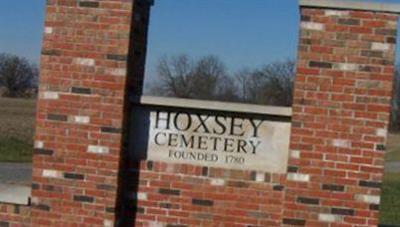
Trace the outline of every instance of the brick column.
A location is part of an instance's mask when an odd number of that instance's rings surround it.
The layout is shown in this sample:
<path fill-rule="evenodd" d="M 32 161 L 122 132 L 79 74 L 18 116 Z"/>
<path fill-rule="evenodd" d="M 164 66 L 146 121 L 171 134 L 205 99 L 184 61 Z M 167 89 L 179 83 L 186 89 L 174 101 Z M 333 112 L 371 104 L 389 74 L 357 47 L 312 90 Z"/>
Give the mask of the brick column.
<path fill-rule="evenodd" d="M 116 222 L 116 212 L 119 182 L 118 178 L 121 167 L 121 151 L 123 147 L 124 113 L 127 109 L 125 104 L 128 96 L 126 87 L 137 88 L 141 86 L 143 74 L 145 43 L 147 33 L 148 17 L 151 1 L 147 0 L 114 0 L 96 1 L 74 0 L 48 0 L 44 39 L 41 62 L 41 73 L 35 144 L 32 193 L 32 226 L 114 226 Z M 136 90 L 131 92 L 140 93 Z M 130 66 L 128 71 L 128 60 Z"/>
<path fill-rule="evenodd" d="M 283 225 L 294 226 L 373 226 L 378 224 L 378 214 L 380 198 L 380 188 L 384 167 L 384 153 L 390 112 L 397 22 L 396 7 L 384 6 L 380 4 L 331 1 L 309 1 L 302 1 L 301 14 L 301 24 L 297 74 L 295 85 L 291 142 L 291 151 L 285 198 Z"/>

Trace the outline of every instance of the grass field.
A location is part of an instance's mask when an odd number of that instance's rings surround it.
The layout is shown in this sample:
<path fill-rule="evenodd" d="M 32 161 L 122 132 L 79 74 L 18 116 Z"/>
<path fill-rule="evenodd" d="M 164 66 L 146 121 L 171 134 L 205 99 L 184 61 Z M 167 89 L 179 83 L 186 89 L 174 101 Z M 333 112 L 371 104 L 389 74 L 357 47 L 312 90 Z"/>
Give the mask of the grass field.
<path fill-rule="evenodd" d="M 381 206 L 380 207 L 381 211 L 380 216 L 380 222 L 387 224 L 400 224 L 400 172 L 394 173 L 389 173 L 385 173 L 382 188 Z M 396 161 L 400 161 L 400 134 L 390 134 L 388 138 L 387 152 L 385 158 L 387 162 Z"/>
<path fill-rule="evenodd" d="M 0 98 L 0 161 L 15 162 L 30 162 L 32 154 L 33 140 L 36 102 L 32 99 L 16 99 Z"/>
<path fill-rule="evenodd" d="M 33 134 L 35 114 L 35 100 L 11 99 L 0 98 L 0 161 L 15 162 L 27 162 L 31 161 L 33 142 Z M 400 224 L 400 172 L 398 173 L 386 173 L 382 188 L 381 217 L 381 223 L 390 224 Z M 400 134 L 391 134 L 388 139 L 388 149 L 386 157 L 386 161 L 400 161 Z"/>
<path fill-rule="evenodd" d="M 400 224 L 400 173 L 385 173 L 384 180 L 382 188 L 382 193 L 380 209 L 381 209 L 380 216 L 380 223 L 389 224 Z"/>

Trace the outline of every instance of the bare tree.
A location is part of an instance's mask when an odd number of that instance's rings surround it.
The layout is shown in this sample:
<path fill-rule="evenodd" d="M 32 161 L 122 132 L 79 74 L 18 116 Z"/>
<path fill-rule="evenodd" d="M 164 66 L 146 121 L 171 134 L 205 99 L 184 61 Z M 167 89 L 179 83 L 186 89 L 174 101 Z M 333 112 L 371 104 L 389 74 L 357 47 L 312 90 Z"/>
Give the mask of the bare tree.
<path fill-rule="evenodd" d="M 4 87 L 6 91 L 4 95 L 11 97 L 17 97 L 24 96 L 28 90 L 35 88 L 37 85 L 38 71 L 38 67 L 34 64 L 30 63 L 27 59 L 13 55 L 7 54 L 0 54 L 0 87 Z"/>
<path fill-rule="evenodd" d="M 247 69 L 239 71 L 234 77 L 228 74 L 224 63 L 217 56 L 206 56 L 196 60 L 191 59 L 186 55 L 171 57 L 164 57 L 160 59 L 157 67 L 158 75 L 158 80 L 152 88 L 151 93 L 156 95 L 185 98 L 226 101 L 285 106 L 291 106 L 292 102 L 293 85 L 293 81 L 295 74 L 295 61 L 289 60 L 274 63 L 266 65 L 260 69 L 252 70 Z"/>
<path fill-rule="evenodd" d="M 184 98 L 191 98 L 191 91 L 192 83 L 191 78 L 193 74 L 193 63 L 187 55 L 181 55 L 179 56 L 169 58 L 165 56 L 160 59 L 157 66 L 158 78 L 159 79 L 151 89 L 153 94 L 159 95 L 170 96 Z"/>
<path fill-rule="evenodd" d="M 184 98 L 215 100 L 233 101 L 238 99 L 235 93 L 235 83 L 228 75 L 224 64 L 217 56 L 207 56 L 203 57 L 198 60 L 194 60 L 185 55 L 181 55 L 173 57 L 164 57 L 160 59 L 157 68 L 159 79 L 151 89 L 152 94 L 175 97 Z"/>
<path fill-rule="evenodd" d="M 251 102 L 250 95 L 251 90 L 248 88 L 250 88 L 249 83 L 251 82 L 250 79 L 252 72 L 248 69 L 244 69 L 240 71 L 235 75 L 235 77 L 238 89 L 238 96 L 240 97 L 240 101 L 243 102 Z"/>
<path fill-rule="evenodd" d="M 291 60 L 285 60 L 287 61 L 277 62 L 266 65 L 260 69 L 252 71 L 246 70 L 239 72 L 236 76 L 237 82 L 241 88 L 242 101 L 251 103 L 272 105 L 287 106 L 292 106 L 293 82 L 295 75 L 295 61 Z"/>
<path fill-rule="evenodd" d="M 221 79 L 226 76 L 225 66 L 217 57 L 213 56 L 207 56 L 202 58 L 197 62 L 196 62 L 192 77 L 193 85 L 192 92 L 194 97 L 201 99 L 207 99 L 211 100 L 218 96 L 218 92 L 217 88 L 219 84 Z"/>

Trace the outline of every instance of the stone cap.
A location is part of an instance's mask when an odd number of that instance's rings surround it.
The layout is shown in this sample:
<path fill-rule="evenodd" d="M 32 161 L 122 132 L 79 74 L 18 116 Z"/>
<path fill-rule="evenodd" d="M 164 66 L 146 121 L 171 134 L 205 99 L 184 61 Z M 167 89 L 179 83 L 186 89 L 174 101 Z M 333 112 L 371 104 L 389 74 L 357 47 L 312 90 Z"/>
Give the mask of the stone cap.
<path fill-rule="evenodd" d="M 300 0 L 299 3 L 301 7 L 305 7 L 328 8 L 337 9 L 360 10 L 367 11 L 384 12 L 391 13 L 400 14 L 400 4 L 396 4 L 376 3 L 372 2 L 360 1 L 346 0 L 348 1 L 340 0 Z"/>
<path fill-rule="evenodd" d="M 292 117 L 292 108 L 290 107 L 269 106 L 265 105 L 261 105 L 247 104 L 228 102 L 211 101 L 199 100 L 176 98 L 163 97 L 147 96 L 141 96 L 139 102 L 140 104 L 145 105 L 150 105 L 170 107 L 185 108 L 207 110 L 221 111 L 232 112 L 244 113 L 257 114 L 278 116 L 287 117 Z"/>

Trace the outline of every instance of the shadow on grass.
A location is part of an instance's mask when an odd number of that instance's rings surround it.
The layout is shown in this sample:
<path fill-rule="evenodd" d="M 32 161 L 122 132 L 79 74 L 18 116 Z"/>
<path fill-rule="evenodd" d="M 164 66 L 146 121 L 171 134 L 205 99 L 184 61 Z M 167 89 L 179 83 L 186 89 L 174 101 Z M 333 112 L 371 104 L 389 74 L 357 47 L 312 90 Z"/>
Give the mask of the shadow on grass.
<path fill-rule="evenodd" d="M 32 144 L 13 137 L 8 138 L 6 137 L 0 137 L 0 162 L 31 162 L 32 160 L 32 154 L 33 146 Z"/>

